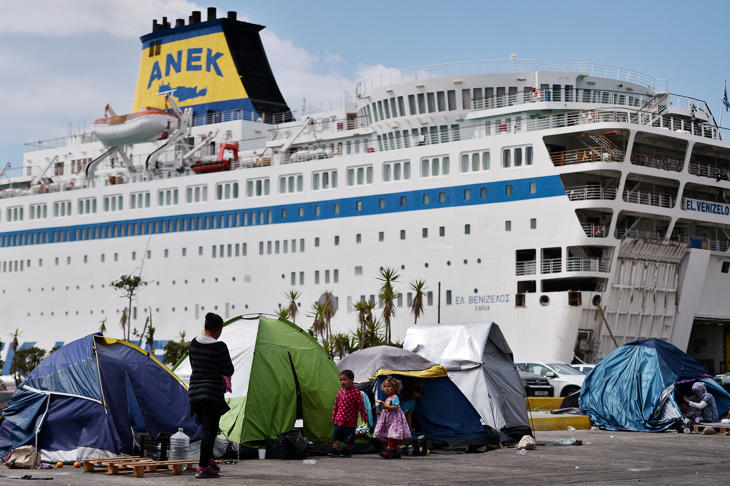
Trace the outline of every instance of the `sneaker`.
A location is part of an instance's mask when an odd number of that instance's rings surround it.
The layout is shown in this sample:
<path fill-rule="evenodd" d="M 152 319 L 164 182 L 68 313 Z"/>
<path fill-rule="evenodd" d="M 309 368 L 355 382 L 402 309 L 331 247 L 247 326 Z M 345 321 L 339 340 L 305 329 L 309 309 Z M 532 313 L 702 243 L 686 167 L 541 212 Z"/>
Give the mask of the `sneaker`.
<path fill-rule="evenodd" d="M 352 453 L 350 450 L 346 449 L 345 449 L 340 453 L 339 457 L 343 458 L 347 458 L 351 457 Z"/>
<path fill-rule="evenodd" d="M 328 457 L 337 457 L 339 454 L 338 450 L 333 448 L 327 454 Z"/>
<path fill-rule="evenodd" d="M 211 458 L 209 462 L 209 464 L 208 468 L 213 470 L 217 473 L 221 472 L 220 471 L 220 468 L 215 460 Z"/>
<path fill-rule="evenodd" d="M 385 449 L 379 453 L 379 456 L 385 459 L 391 459 L 392 457 L 392 450 L 387 448 Z"/>
<path fill-rule="evenodd" d="M 219 477 L 218 472 L 213 469 L 209 467 L 199 467 L 195 475 L 195 478 L 200 479 L 211 478 L 215 478 Z"/>

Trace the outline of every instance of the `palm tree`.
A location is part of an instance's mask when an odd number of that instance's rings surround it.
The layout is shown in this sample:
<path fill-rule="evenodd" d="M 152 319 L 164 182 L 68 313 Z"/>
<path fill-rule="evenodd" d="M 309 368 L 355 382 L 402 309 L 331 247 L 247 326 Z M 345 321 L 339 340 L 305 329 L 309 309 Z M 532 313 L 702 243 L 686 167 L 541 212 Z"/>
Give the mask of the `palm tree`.
<path fill-rule="evenodd" d="M 276 312 L 274 313 L 276 314 L 278 318 L 283 320 L 287 319 L 289 314 L 287 309 L 283 308 L 281 304 L 278 304 L 278 308 Z"/>
<path fill-rule="evenodd" d="M 359 341 L 360 345 L 358 346 L 360 349 L 364 349 L 365 340 L 361 338 L 364 334 L 367 322 L 372 320 L 372 310 L 376 304 L 373 302 L 369 302 L 364 300 L 358 302 L 354 305 L 354 309 L 358 314 L 358 330 L 361 337 L 360 337 Z M 355 334 L 357 337 L 357 332 Z"/>
<path fill-rule="evenodd" d="M 326 326 L 326 334 L 328 341 L 331 335 L 331 327 L 330 322 L 336 311 L 335 308 L 334 295 L 329 291 L 325 291 L 323 295 L 321 300 L 323 307 L 322 318 L 324 319 Z"/>
<path fill-rule="evenodd" d="M 186 333 L 186 331 L 184 330 L 182 330 L 178 333 L 180 340 L 181 343 L 185 343 Z"/>
<path fill-rule="evenodd" d="M 155 328 L 150 325 L 147 329 L 147 332 L 145 338 L 145 344 L 149 347 L 149 351 L 150 355 L 155 355 L 154 340 Z"/>
<path fill-rule="evenodd" d="M 100 320 L 99 332 L 103 335 L 106 331 L 107 330 L 106 325 L 106 318 L 104 318 L 101 322 Z"/>
<path fill-rule="evenodd" d="M 325 341 L 324 337 L 326 326 L 323 316 L 325 309 L 324 304 L 313 303 L 310 313 L 307 317 L 313 318 L 312 328 L 315 338 L 318 334 L 321 338 L 324 343 Z"/>
<path fill-rule="evenodd" d="M 379 293 L 379 297 L 383 302 L 383 307 L 382 316 L 385 323 L 385 338 L 388 343 L 391 339 L 391 318 L 395 316 L 396 310 L 395 300 L 398 296 L 392 284 L 399 279 L 399 275 L 397 271 L 389 266 L 385 268 L 381 268 L 380 273 L 377 279 L 382 282 Z"/>
<path fill-rule="evenodd" d="M 329 341 L 330 346 L 329 347 L 333 355 L 337 355 L 341 359 L 346 355 L 353 351 L 353 341 L 350 336 L 344 333 L 338 333 L 333 335 L 332 335 Z"/>
<path fill-rule="evenodd" d="M 413 290 L 414 294 L 413 300 L 411 306 L 411 311 L 414 316 L 414 324 L 417 324 L 418 317 L 424 314 L 424 310 L 423 299 L 425 291 L 427 290 L 425 286 L 426 282 L 423 280 L 415 280 L 410 283 L 410 288 Z"/>
<path fill-rule="evenodd" d="M 11 334 L 12 339 L 11 346 L 13 350 L 14 353 L 18 351 L 19 343 L 18 338 L 22 333 L 23 332 L 16 328 L 16 330 L 12 333 Z"/>
<path fill-rule="evenodd" d="M 292 322 L 295 323 L 296 317 L 298 313 L 298 306 L 296 300 L 301 296 L 301 292 L 296 290 L 290 290 L 284 295 L 289 301 L 288 307 L 286 308 L 287 312 L 287 317 L 291 318 Z"/>

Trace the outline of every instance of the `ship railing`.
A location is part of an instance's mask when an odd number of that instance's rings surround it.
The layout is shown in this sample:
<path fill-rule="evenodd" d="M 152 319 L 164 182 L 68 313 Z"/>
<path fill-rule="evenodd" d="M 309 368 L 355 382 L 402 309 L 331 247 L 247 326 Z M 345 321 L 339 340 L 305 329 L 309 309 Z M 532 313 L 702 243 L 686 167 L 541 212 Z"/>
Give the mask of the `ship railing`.
<path fill-rule="evenodd" d="M 610 272 L 610 260 L 603 258 L 573 257 L 569 257 L 566 262 L 566 271 L 600 272 Z"/>
<path fill-rule="evenodd" d="M 543 88 L 474 98 L 471 101 L 471 107 L 465 105 L 467 109 L 471 108 L 475 110 L 493 109 L 538 102 L 568 102 L 598 104 L 614 105 L 640 108 L 648 106 L 657 98 L 653 95 L 643 94 L 629 94 L 625 92 L 606 90 L 577 88 L 569 89 L 552 89 Z"/>
<path fill-rule="evenodd" d="M 533 73 L 537 71 L 552 71 L 578 73 L 587 76 L 595 76 L 638 84 L 659 91 L 668 91 L 668 82 L 637 71 L 620 67 L 593 63 L 583 60 L 574 60 L 538 58 L 534 59 L 517 59 L 487 60 L 451 63 L 417 67 L 399 70 L 395 69 L 389 69 L 357 82 L 356 95 L 361 96 L 368 90 L 403 82 L 455 76 L 493 73 L 522 72 Z"/>
<path fill-rule="evenodd" d="M 553 259 L 543 259 L 541 262 L 541 274 L 550 273 L 560 273 L 562 270 L 562 258 L 555 258 Z"/>
<path fill-rule="evenodd" d="M 688 243 L 690 244 L 690 246 L 699 242 L 703 249 L 714 251 L 726 252 L 730 246 L 730 241 L 726 240 L 714 239 L 701 236 L 676 235 L 672 235 L 671 240 Z"/>
<path fill-rule="evenodd" d="M 696 162 L 689 162 L 688 167 L 688 172 L 691 174 L 703 177 L 713 178 L 717 181 L 724 180 L 730 180 L 730 168 L 722 168 L 708 163 Z"/>
<path fill-rule="evenodd" d="M 665 208 L 673 208 L 676 201 L 676 197 L 669 194 L 652 192 L 632 191 L 624 190 L 623 195 L 623 200 L 627 202 L 639 204 L 648 205 Z"/>
<path fill-rule="evenodd" d="M 635 238 L 662 239 L 664 239 L 665 232 L 653 230 L 643 230 L 624 228 L 616 228 L 616 239 Z"/>
<path fill-rule="evenodd" d="M 536 274 L 536 263 L 535 259 L 530 261 L 524 261 L 516 262 L 516 267 L 515 271 L 517 276 L 532 275 Z"/>
<path fill-rule="evenodd" d="M 560 166 L 584 163 L 605 162 L 622 162 L 624 157 L 618 157 L 611 151 L 585 147 L 586 148 L 575 149 L 563 151 L 550 152 L 550 158 L 555 166 Z"/>
<path fill-rule="evenodd" d="M 720 133 L 728 130 L 718 128 L 706 122 L 700 121 L 690 121 L 678 116 L 668 115 L 653 115 L 646 113 L 641 113 L 636 110 L 624 109 L 597 109 L 541 115 L 530 119 L 525 122 L 525 130 L 532 131 L 569 127 L 600 123 L 624 123 L 646 125 L 646 117 L 652 116 L 653 122 L 649 126 L 666 129 L 672 131 L 691 134 L 712 139 L 723 139 Z"/>
<path fill-rule="evenodd" d="M 331 158 L 336 155 L 335 150 L 329 147 L 325 148 L 309 149 L 301 149 L 294 152 L 290 152 L 283 155 L 282 160 L 283 164 L 295 163 L 321 159 Z"/>
<path fill-rule="evenodd" d="M 568 197 L 571 201 L 588 200 L 597 200 L 608 199 L 612 200 L 616 198 L 617 189 L 604 186 L 605 185 L 592 184 L 588 185 L 566 187 L 565 190 Z"/>
<path fill-rule="evenodd" d="M 588 223 L 581 223 L 581 226 L 586 236 L 591 237 L 597 237 L 604 238 L 608 236 L 608 226 L 604 225 Z"/>
<path fill-rule="evenodd" d="M 253 110 L 239 109 L 226 110 L 200 114 L 194 116 L 192 122 L 193 126 L 199 126 L 234 121 L 246 121 L 259 122 L 269 124 L 278 124 L 293 121 L 294 119 L 291 111 L 276 113 L 260 113 Z"/>
<path fill-rule="evenodd" d="M 94 134 L 90 132 L 83 132 L 66 136 L 43 140 L 28 142 L 24 144 L 24 151 L 29 152 L 64 147 L 72 144 L 87 143 L 93 142 L 98 140 Z"/>
<path fill-rule="evenodd" d="M 632 164 L 671 171 L 681 172 L 683 163 L 684 161 L 663 155 L 649 154 L 638 152 L 632 152 L 630 159 Z"/>

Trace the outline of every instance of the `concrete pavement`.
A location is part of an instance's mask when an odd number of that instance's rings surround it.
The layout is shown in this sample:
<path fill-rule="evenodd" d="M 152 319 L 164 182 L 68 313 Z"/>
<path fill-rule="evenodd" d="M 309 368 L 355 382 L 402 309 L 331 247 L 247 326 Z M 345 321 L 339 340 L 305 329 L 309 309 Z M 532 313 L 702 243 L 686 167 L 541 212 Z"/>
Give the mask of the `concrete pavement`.
<path fill-rule="evenodd" d="M 10 477 L 31 474 L 34 478 L 53 477 L 53 481 L 39 483 L 50 486 L 73 485 L 125 485 L 129 486 L 199 484 L 206 482 L 219 485 L 314 485 L 321 486 L 346 484 L 350 486 L 383 485 L 456 485 L 489 484 L 531 485 L 539 484 L 611 485 L 660 484 L 685 484 L 699 479 L 706 484 L 726 484 L 730 475 L 730 436 L 719 435 L 709 436 L 666 433 L 657 434 L 590 430 L 562 431 L 537 432 L 537 442 L 546 444 L 521 456 L 513 449 L 504 449 L 481 454 L 434 454 L 424 457 L 407 457 L 400 460 L 384 460 L 374 455 L 363 455 L 345 459 L 339 458 L 315 457 L 316 464 L 306 464 L 301 461 L 249 460 L 230 465 L 222 464 L 222 478 L 197 481 L 190 472 L 177 477 L 167 473 L 147 473 L 144 478 L 135 478 L 128 474 L 123 476 L 107 476 L 102 473 L 89 473 L 67 466 L 61 469 L 32 471 L 0 469 L 0 484 L 29 484 Z M 570 437 L 580 438 L 586 445 L 563 447 L 552 445 L 555 440 Z"/>

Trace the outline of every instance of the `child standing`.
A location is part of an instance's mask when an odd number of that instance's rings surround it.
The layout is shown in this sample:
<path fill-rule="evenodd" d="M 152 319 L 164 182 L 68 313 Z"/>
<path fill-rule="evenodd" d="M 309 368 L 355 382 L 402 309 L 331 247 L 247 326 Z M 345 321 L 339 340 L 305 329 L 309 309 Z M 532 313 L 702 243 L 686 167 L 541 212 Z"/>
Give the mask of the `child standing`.
<path fill-rule="evenodd" d="M 378 420 L 374 431 L 373 436 L 378 439 L 387 441 L 387 448 L 381 453 L 381 457 L 386 459 L 395 458 L 400 458 L 399 441 L 411 438 L 409 426 L 404 414 L 400 407 L 400 402 L 398 395 L 402 387 L 401 381 L 396 378 L 387 376 L 381 386 L 388 398 L 384 401 L 378 399 L 377 404 L 382 406 L 383 410 Z"/>
<path fill-rule="evenodd" d="M 350 457 L 354 446 L 358 414 L 359 412 L 363 422 L 367 423 L 367 414 L 360 390 L 353 386 L 354 378 L 354 373 L 350 370 L 343 370 L 339 376 L 341 388 L 338 392 L 333 410 L 332 423 L 335 424 L 333 435 L 333 450 L 328 453 L 329 456 L 336 456 L 339 452 L 338 450 L 340 442 L 344 442 L 345 448 L 340 455 L 340 457 Z"/>

